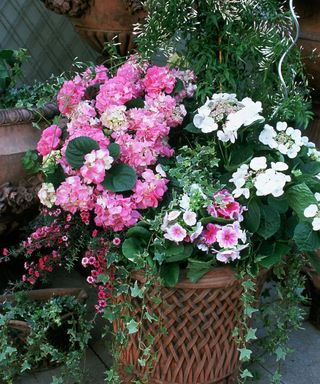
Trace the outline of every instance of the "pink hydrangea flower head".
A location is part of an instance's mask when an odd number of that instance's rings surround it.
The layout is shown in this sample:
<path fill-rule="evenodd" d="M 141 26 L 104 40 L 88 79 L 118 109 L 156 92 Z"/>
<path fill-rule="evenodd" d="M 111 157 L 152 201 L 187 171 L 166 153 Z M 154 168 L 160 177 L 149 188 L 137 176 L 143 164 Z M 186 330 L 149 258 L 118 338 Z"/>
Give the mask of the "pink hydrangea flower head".
<path fill-rule="evenodd" d="M 147 70 L 146 75 L 143 81 L 144 86 L 146 91 L 150 96 L 157 95 L 159 92 L 164 91 L 169 94 L 173 91 L 176 83 L 176 79 L 175 77 L 167 66 L 163 67 L 153 66 Z"/>
<path fill-rule="evenodd" d="M 74 214 L 77 210 L 90 210 L 93 206 L 93 191 L 92 187 L 87 186 L 81 182 L 80 176 L 74 176 L 72 177 L 68 177 L 65 181 L 61 183 L 56 192 L 56 203 L 54 204 L 61 206 L 65 210 L 70 212 Z"/>
<path fill-rule="evenodd" d="M 57 148 L 60 142 L 60 139 L 62 132 L 61 128 L 57 125 L 52 125 L 47 128 L 43 130 L 41 137 L 38 143 L 37 144 L 37 149 L 38 153 L 42 156 L 46 156 L 47 155 L 53 150 Z"/>
<path fill-rule="evenodd" d="M 61 113 L 69 117 L 74 109 L 78 104 L 83 97 L 85 93 L 86 89 L 82 82 L 81 78 L 77 75 L 73 80 L 65 81 L 62 87 L 57 96 L 57 100 L 59 109 Z"/>

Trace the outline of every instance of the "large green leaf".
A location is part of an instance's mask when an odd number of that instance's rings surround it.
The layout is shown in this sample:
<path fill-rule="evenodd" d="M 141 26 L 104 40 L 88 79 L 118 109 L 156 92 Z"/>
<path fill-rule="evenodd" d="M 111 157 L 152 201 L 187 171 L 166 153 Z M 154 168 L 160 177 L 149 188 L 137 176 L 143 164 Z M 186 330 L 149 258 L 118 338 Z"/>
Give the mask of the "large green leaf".
<path fill-rule="evenodd" d="M 270 268 L 280 262 L 283 256 L 284 257 L 285 256 L 290 252 L 291 248 L 288 244 L 284 243 L 277 242 L 273 247 L 270 246 L 271 251 L 269 255 L 264 256 L 260 258 L 259 263 L 262 266 L 269 269 Z"/>
<path fill-rule="evenodd" d="M 312 161 L 305 164 L 304 164 L 300 167 L 301 171 L 305 174 L 309 174 L 314 176 L 320 173 L 320 162 L 318 161 Z"/>
<path fill-rule="evenodd" d="M 168 287 L 173 287 L 177 284 L 179 280 L 180 270 L 179 263 L 172 263 L 168 264 L 163 264 L 161 268 L 160 277 L 164 280 L 164 284 Z"/>
<path fill-rule="evenodd" d="M 192 283 L 195 283 L 212 268 L 212 262 L 211 260 L 207 261 L 203 261 L 195 259 L 189 259 L 187 268 L 188 270 L 187 276 Z"/>
<path fill-rule="evenodd" d="M 104 181 L 101 183 L 104 187 L 112 192 L 122 192 L 131 190 L 135 184 L 137 178 L 135 170 L 127 164 L 116 164 L 109 170 L 106 173 Z"/>
<path fill-rule="evenodd" d="M 147 229 L 141 226 L 137 225 L 135 226 L 130 228 L 126 233 L 126 237 L 129 238 L 133 237 L 134 238 L 138 238 L 146 243 L 150 240 L 151 234 L 151 232 Z"/>
<path fill-rule="evenodd" d="M 269 205 L 261 205 L 260 209 L 261 211 L 261 220 L 260 225 L 257 233 L 265 239 L 267 239 L 274 235 L 279 229 L 281 224 L 280 215 L 278 211 L 277 211 Z"/>
<path fill-rule="evenodd" d="M 248 230 L 253 233 L 257 232 L 258 229 L 260 225 L 261 215 L 260 208 L 257 199 L 252 199 L 249 203 L 247 207 L 248 209 L 245 213 L 244 217 L 245 219 L 245 224 Z"/>
<path fill-rule="evenodd" d="M 97 150 L 100 148 L 98 143 L 94 140 L 85 136 L 81 136 L 74 139 L 69 142 L 66 151 L 66 158 L 68 162 L 72 167 L 76 169 L 80 169 L 85 161 L 84 156 L 89 153 L 93 150 Z"/>
<path fill-rule="evenodd" d="M 320 249 L 320 236 L 318 232 L 315 232 L 312 228 L 311 224 L 307 223 L 299 223 L 296 227 L 294 233 L 294 238 L 293 238 L 299 250 L 307 252 L 312 252 L 316 250 Z"/>
<path fill-rule="evenodd" d="M 314 204 L 318 204 L 314 196 L 314 195 L 310 189 L 305 183 L 302 183 L 289 188 L 286 194 L 289 206 L 295 211 L 299 218 L 303 221 L 311 221 L 308 219 L 304 216 L 304 211 L 309 205 Z"/>
<path fill-rule="evenodd" d="M 136 257 L 143 252 L 144 248 L 140 241 L 135 238 L 131 237 L 127 239 L 122 243 L 122 252 L 125 257 L 129 260 L 131 261 L 135 261 Z"/>
<path fill-rule="evenodd" d="M 185 131 L 192 133 L 197 134 L 201 133 L 201 129 L 197 128 L 193 123 L 192 121 L 191 123 L 187 124 L 184 128 Z"/>
<path fill-rule="evenodd" d="M 280 214 L 285 213 L 288 209 L 288 203 L 287 199 L 285 195 L 283 195 L 279 197 L 274 197 L 271 195 L 269 195 L 268 198 L 268 204 L 273 208 L 279 212 Z"/>
<path fill-rule="evenodd" d="M 192 255 L 193 249 L 192 245 L 188 244 L 184 245 L 180 244 L 182 245 L 177 245 L 175 246 L 175 250 L 171 247 L 172 248 L 167 248 L 165 252 L 165 262 L 169 263 L 186 260 L 187 259 Z"/>
<path fill-rule="evenodd" d="M 109 155 L 115 159 L 116 161 L 120 156 L 120 145 L 116 143 L 111 143 L 107 148 L 109 152 Z"/>

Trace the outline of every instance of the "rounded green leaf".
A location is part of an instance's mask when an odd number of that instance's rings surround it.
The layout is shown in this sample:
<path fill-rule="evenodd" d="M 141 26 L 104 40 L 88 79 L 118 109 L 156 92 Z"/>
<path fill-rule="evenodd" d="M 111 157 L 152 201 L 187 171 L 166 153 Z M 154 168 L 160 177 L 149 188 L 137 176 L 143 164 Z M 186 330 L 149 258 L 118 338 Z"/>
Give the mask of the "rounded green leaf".
<path fill-rule="evenodd" d="M 115 159 L 115 160 L 119 158 L 120 156 L 120 145 L 116 143 L 111 143 L 107 148 L 109 152 L 109 155 Z"/>
<path fill-rule="evenodd" d="M 135 170 L 127 164 L 116 164 L 107 172 L 104 181 L 101 183 L 104 187 L 112 192 L 122 192 L 131 190 L 135 184 L 137 178 Z"/>
<path fill-rule="evenodd" d="M 69 142 L 66 151 L 66 158 L 68 162 L 73 168 L 77 169 L 81 168 L 84 162 L 84 156 L 89 153 L 93 150 L 97 150 L 100 148 L 98 143 L 94 140 L 85 136 L 81 136 L 74 139 Z"/>

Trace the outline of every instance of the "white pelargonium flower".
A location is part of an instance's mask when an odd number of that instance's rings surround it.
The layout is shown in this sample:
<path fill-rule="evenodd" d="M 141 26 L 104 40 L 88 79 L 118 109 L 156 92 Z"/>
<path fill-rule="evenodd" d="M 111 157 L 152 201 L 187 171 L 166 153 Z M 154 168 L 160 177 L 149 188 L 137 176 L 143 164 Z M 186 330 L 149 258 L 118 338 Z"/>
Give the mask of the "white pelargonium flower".
<path fill-rule="evenodd" d="M 316 216 L 318 212 L 318 206 L 316 204 L 312 204 L 310 205 L 306 208 L 305 208 L 304 212 L 304 216 L 307 218 L 311 218 Z"/>
<path fill-rule="evenodd" d="M 242 126 L 248 126 L 258 121 L 264 121 L 264 118 L 258 113 L 262 112 L 262 106 L 261 102 L 253 102 L 251 98 L 245 97 L 240 103 L 241 108 L 239 111 L 229 114 L 227 118 L 226 125 L 226 130 L 236 131 Z"/>
<path fill-rule="evenodd" d="M 267 168 L 267 166 L 266 157 L 262 156 L 263 157 L 256 157 L 251 160 L 250 164 L 250 168 L 255 171 L 263 170 Z"/>
<path fill-rule="evenodd" d="M 268 146 L 272 149 L 277 149 L 281 153 L 288 156 L 290 158 L 295 158 L 300 151 L 302 146 L 306 144 L 306 139 L 301 136 L 301 131 L 297 129 L 293 129 L 292 127 L 288 127 L 286 122 L 278 122 L 275 129 L 271 126 L 267 124 L 264 127 L 263 131 L 260 133 L 259 138 L 260 142 Z"/>
<path fill-rule="evenodd" d="M 256 192 L 257 196 L 266 196 L 271 194 L 275 197 L 281 196 L 284 192 L 284 187 L 287 182 L 291 181 L 291 177 L 285 174 L 278 172 L 273 169 L 268 169 L 261 173 L 260 173 L 254 178 L 253 183 L 257 191 Z"/>
<path fill-rule="evenodd" d="M 39 190 L 38 194 L 41 204 L 49 208 L 52 208 L 56 200 L 56 196 L 54 187 L 52 183 L 43 183 L 40 190 Z"/>
<path fill-rule="evenodd" d="M 193 120 L 193 124 L 198 128 L 204 133 L 209 133 L 217 130 L 218 129 L 218 125 L 215 120 L 215 119 L 210 116 L 211 110 L 208 106 L 210 102 L 210 100 L 208 100 L 203 106 L 198 109 L 198 113 L 194 116 Z"/>
<path fill-rule="evenodd" d="M 320 229 L 320 217 L 315 217 L 317 218 L 314 218 L 312 222 L 312 226 L 314 231 L 319 231 Z"/>

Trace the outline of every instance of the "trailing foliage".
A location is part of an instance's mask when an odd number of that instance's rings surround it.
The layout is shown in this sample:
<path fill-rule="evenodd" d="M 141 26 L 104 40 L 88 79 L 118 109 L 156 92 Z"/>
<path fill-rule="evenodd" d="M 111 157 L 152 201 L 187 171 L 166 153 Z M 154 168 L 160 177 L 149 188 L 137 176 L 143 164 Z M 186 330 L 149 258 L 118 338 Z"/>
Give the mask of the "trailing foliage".
<path fill-rule="evenodd" d="M 139 51 L 149 58 L 160 49 L 171 61 L 193 68 L 198 78 L 197 99 L 203 102 L 206 97 L 218 92 L 236 93 L 239 98 L 248 96 L 263 103 L 266 115 L 273 115 L 278 119 L 294 122 L 302 128 L 306 127 L 311 117 L 307 84 L 302 65 L 298 48 L 292 50 L 284 62 L 283 75 L 288 88 L 289 97 L 284 99 L 282 86 L 277 73 L 277 66 L 281 57 L 292 42 L 291 37 L 293 26 L 289 11 L 277 0 L 222 1 L 212 0 L 147 0 L 148 15 L 144 24 L 135 26 Z"/>

